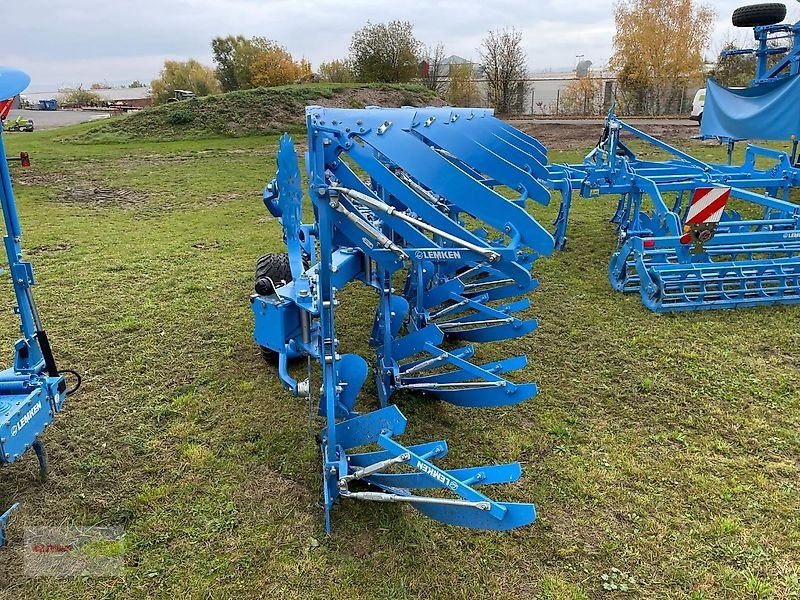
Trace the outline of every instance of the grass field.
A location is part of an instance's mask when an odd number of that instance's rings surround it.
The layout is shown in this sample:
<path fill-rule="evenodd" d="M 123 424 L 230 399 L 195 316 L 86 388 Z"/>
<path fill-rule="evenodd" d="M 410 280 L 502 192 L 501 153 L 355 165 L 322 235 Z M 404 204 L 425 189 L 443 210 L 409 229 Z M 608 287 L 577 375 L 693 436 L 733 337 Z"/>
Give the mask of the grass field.
<path fill-rule="evenodd" d="M 282 250 L 280 231 L 259 200 L 260 190 L 273 175 L 277 136 L 75 145 L 62 140 L 85 134 L 81 127 L 9 137 L 10 151 L 30 150 L 35 166 L 16 179 L 25 247 L 37 274 L 36 294 L 60 364 L 84 372 L 86 381 L 45 436 L 53 471 L 48 483 L 38 485 L 33 455 L 0 471 L 0 506 L 23 502 L 10 527 L 10 545 L 0 551 L 0 597 L 5 598 L 492 598 L 791 598 L 800 596 L 800 388 L 796 347 L 800 341 L 800 308 L 784 307 L 658 316 L 644 309 L 638 296 L 615 294 L 605 278 L 613 243 L 613 199 L 575 200 L 568 250 L 534 264 L 541 285 L 531 298 L 541 328 L 524 339 L 479 348 L 483 360 L 525 352 L 531 362 L 520 378 L 539 382 L 541 394 L 518 407 L 470 411 L 410 396 L 400 400 L 410 426 L 402 441 L 447 438 L 451 449 L 447 467 L 520 460 L 525 468 L 520 483 L 493 492 L 500 499 L 536 502 L 540 517 L 533 526 L 500 535 L 444 527 L 405 507 L 347 502 L 335 510 L 333 537 L 324 539 L 318 457 L 302 403 L 281 389 L 275 369 L 263 362 L 251 339 L 250 296 L 254 261 L 262 253 Z M 120 578 L 25 579 L 19 554 L 25 525 L 123 525 L 126 531 L 126 573 Z M 367 341 L 373 297 L 362 288 L 348 289 L 338 315 L 342 348 L 372 358 Z M 16 328 L 9 285 L 0 324 L 8 364 Z M 584 152 L 551 152 L 552 162 L 577 160 Z M 360 401 L 365 408 L 375 405 L 374 389 L 368 382 Z M 722 158 L 721 149 L 701 147 L 698 154 Z"/>

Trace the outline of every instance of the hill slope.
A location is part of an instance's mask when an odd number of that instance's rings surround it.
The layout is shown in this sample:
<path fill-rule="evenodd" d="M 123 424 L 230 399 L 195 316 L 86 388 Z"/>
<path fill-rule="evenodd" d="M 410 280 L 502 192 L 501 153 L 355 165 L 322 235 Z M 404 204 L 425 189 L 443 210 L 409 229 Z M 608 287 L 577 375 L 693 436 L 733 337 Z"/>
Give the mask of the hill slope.
<path fill-rule="evenodd" d="M 392 107 L 403 106 L 443 105 L 443 101 L 424 86 L 405 84 L 304 84 L 233 92 L 162 105 L 121 117 L 114 117 L 69 138 L 73 142 L 121 142 L 140 139 L 169 140 L 213 136 L 229 136 L 234 137 L 281 132 L 285 130 L 295 130 L 304 127 L 304 106 L 311 105 L 351 108 L 360 108 L 372 105 Z"/>

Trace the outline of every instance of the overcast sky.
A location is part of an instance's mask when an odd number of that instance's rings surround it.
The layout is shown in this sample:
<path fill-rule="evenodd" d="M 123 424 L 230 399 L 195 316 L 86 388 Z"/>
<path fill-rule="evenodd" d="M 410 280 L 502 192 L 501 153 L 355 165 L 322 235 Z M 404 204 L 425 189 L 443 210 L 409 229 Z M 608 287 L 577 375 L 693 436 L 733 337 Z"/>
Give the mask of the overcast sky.
<path fill-rule="evenodd" d="M 210 41 L 214 36 L 231 34 L 258 35 L 277 40 L 297 57 L 306 56 L 316 68 L 320 62 L 346 55 L 352 32 L 369 20 L 375 22 L 399 19 L 412 21 L 417 37 L 425 43 L 444 42 L 447 53 L 473 59 L 487 30 L 512 26 L 521 29 L 531 70 L 556 69 L 575 66 L 576 55 L 583 55 L 597 66 L 604 65 L 610 56 L 613 32 L 612 0 L 489 0 L 471 2 L 423 0 L 293 0 L 137 0 L 133 1 L 61 0 L 41 0 L 34 2 L 5 2 L 2 7 L 4 64 L 25 69 L 33 76 L 32 91 L 106 80 L 116 84 L 138 79 L 147 82 L 157 75 L 164 60 L 195 58 L 211 64 Z M 748 0 L 711 0 L 717 15 L 714 41 L 708 56 L 713 55 L 727 36 L 736 33 L 729 23 L 732 10 Z M 800 15 L 800 4 L 787 0 L 792 15 Z"/>

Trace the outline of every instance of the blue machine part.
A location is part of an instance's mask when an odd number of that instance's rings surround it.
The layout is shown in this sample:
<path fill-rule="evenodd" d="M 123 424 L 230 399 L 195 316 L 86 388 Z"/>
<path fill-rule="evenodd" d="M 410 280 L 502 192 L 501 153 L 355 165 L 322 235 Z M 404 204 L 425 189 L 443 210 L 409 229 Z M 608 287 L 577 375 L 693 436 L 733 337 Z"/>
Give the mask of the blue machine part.
<path fill-rule="evenodd" d="M 443 471 L 433 463 L 448 451 L 445 441 L 405 446 L 396 439 L 405 430 L 406 418 L 388 399 L 398 392 L 424 393 L 459 406 L 480 407 L 512 405 L 536 395 L 535 383 L 511 381 L 506 375 L 527 365 L 527 357 L 519 356 L 483 364 L 472 362 L 476 343 L 515 339 L 536 329 L 536 320 L 516 315 L 530 306 L 525 296 L 538 286 L 529 270 L 535 259 L 554 250 L 554 238 L 524 209 L 528 199 L 547 205 L 550 194 L 535 172 L 546 153 L 541 144 L 497 120 L 489 110 L 441 108 L 367 109 L 359 110 L 310 107 L 306 111 L 309 150 L 305 161 L 314 223 L 303 224 L 301 176 L 292 140 L 286 134 L 280 141 L 277 178 L 265 189 L 264 201 L 271 214 L 282 221 L 291 275 L 272 282 L 251 298 L 257 343 L 277 356 L 279 374 L 285 386 L 296 395 L 309 397 L 320 389 L 317 412 L 328 423 L 320 435 L 323 465 L 326 529 L 330 531 L 330 510 L 337 499 L 407 503 L 439 522 L 467 527 L 502 530 L 530 524 L 536 517 L 534 505 L 497 502 L 477 490 L 475 486 L 514 482 L 522 473 L 518 463 Z M 380 409 L 360 415 L 354 406 L 370 369 L 362 356 L 341 353 L 334 325 L 339 290 L 355 280 L 373 289 L 377 299 L 370 343 L 376 348 L 374 372 Z M 300 382 L 289 374 L 289 359 L 304 355 L 308 362 L 307 377 Z M 320 363 L 322 385 L 312 384 L 311 360 Z M 446 491 L 447 496 L 413 493 L 427 489 Z M 366 492 L 350 489 L 358 481 L 371 486 Z"/>
<path fill-rule="evenodd" d="M 518 464 L 442 470 L 434 463 L 448 451 L 444 440 L 407 446 L 397 440 L 407 427 L 404 415 L 388 401 L 399 392 L 423 393 L 462 407 L 510 406 L 537 394 L 535 382 L 515 382 L 509 375 L 527 364 L 525 355 L 484 363 L 474 361 L 476 343 L 515 339 L 536 329 L 537 321 L 518 315 L 529 308 L 528 296 L 538 285 L 529 270 L 536 259 L 564 246 L 574 191 L 587 199 L 609 194 L 620 196 L 612 221 L 618 226 L 618 243 L 609 265 L 609 280 L 616 291 L 639 292 L 646 307 L 659 312 L 800 302 L 800 207 L 789 200 L 790 193 L 800 182 L 800 173 L 786 153 L 749 145 L 742 165 L 706 163 L 640 131 L 610 113 L 601 139 L 581 164 L 549 164 L 545 146 L 481 109 L 425 108 L 347 110 L 309 107 L 306 112 L 309 148 L 305 163 L 312 211 L 303 211 L 302 179 L 292 139 L 285 135 L 279 143 L 277 178 L 265 188 L 264 201 L 270 213 L 281 221 L 288 254 L 270 284 L 251 297 L 257 343 L 277 357 L 279 376 L 289 391 L 306 398 L 328 425 L 321 431 L 326 527 L 330 532 L 330 511 L 337 499 L 408 503 L 430 517 L 449 524 L 486 529 L 508 529 L 528 524 L 536 517 L 533 505 L 495 502 L 474 486 L 515 481 L 522 473 Z M 373 369 L 380 409 L 360 415 L 355 406 L 370 370 L 364 357 L 340 352 L 335 319 L 339 290 L 355 280 L 375 291 L 376 307 L 370 341 L 376 352 Z M 528 201 L 547 205 L 553 190 L 562 195 L 553 237 L 525 210 Z M 672 156 L 664 161 L 641 160 L 621 139 L 623 132 Z M 691 204 L 705 192 L 729 202 L 704 221 Z M 290 360 L 299 356 L 307 358 L 306 378 L 298 380 L 289 372 Z M 322 384 L 312 383 L 312 361 L 319 364 Z M 356 481 L 369 485 L 367 492 L 353 489 Z M 302 223 L 302 214 L 314 214 L 313 223 Z M 419 493 L 432 487 L 449 495 Z"/>
<path fill-rule="evenodd" d="M 5 228 L 4 244 L 16 300 L 15 314 L 19 315 L 21 337 L 15 344 L 15 357 L 13 366 L 0 372 L 0 464 L 14 462 L 32 448 L 38 457 L 42 478 L 46 475 L 48 466 L 40 436 L 60 410 L 67 395 L 65 382 L 56 365 L 48 339 L 37 310 L 32 293 L 34 283 L 33 270 L 30 263 L 22 260 L 20 241 L 21 232 L 7 160 L 0 160 L 0 200 Z M 16 69 L 0 68 L 0 97 L 14 97 L 26 88 L 30 80 L 26 74 Z M 0 517 L 0 546 L 5 540 L 4 529 L 16 504 Z M 0 156 L 5 157 L 5 148 L 0 134 Z"/>
<path fill-rule="evenodd" d="M 614 289 L 625 292 L 638 292 L 649 309 L 660 312 L 800 303 L 800 207 L 791 200 L 790 194 L 800 183 L 800 172 L 787 153 L 748 144 L 742 164 L 709 164 L 644 133 L 619 119 L 611 112 L 601 140 L 580 165 L 549 165 L 550 188 L 579 191 L 586 199 L 608 194 L 620 195 L 612 221 L 618 228 L 617 246 L 609 265 L 609 280 Z M 691 227 L 687 220 L 691 198 L 697 189 L 710 187 L 730 188 L 731 201 L 705 240 L 687 242 L 687 233 Z M 622 132 L 672 156 L 664 161 L 641 160 L 621 139 Z M 556 224 L 556 245 L 564 246 L 571 196 L 563 191 L 561 209 Z"/>

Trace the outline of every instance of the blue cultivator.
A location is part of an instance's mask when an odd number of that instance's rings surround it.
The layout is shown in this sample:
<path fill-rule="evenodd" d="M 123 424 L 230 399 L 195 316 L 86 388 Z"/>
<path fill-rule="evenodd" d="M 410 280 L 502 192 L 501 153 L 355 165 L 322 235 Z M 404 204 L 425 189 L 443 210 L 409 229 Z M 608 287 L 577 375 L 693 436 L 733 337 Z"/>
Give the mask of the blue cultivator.
<path fill-rule="evenodd" d="M 63 377 L 56 366 L 52 351 L 33 299 L 32 288 L 34 281 L 31 264 L 22 260 L 20 241 L 21 231 L 10 176 L 8 160 L 0 160 L 0 198 L 5 228 L 4 243 L 8 261 L 10 275 L 16 298 L 15 314 L 19 315 L 21 338 L 15 343 L 15 357 L 13 366 L 0 372 L 0 464 L 12 463 L 32 447 L 38 459 L 42 478 L 47 474 L 47 461 L 43 446 L 39 437 L 60 410 L 68 392 Z M 0 98 L 14 97 L 27 87 L 30 79 L 26 74 L 15 69 L 0 68 Z M 5 527 L 12 512 L 19 505 L 15 504 L 0 516 L 0 546 L 5 542 Z M 4 146 L 0 135 L 0 156 L 5 157 Z M 25 163 L 28 155 L 23 154 Z"/>
<path fill-rule="evenodd" d="M 515 383 L 506 375 L 527 365 L 524 355 L 483 364 L 473 363 L 474 343 L 514 339 L 535 330 L 537 322 L 519 314 L 528 308 L 528 301 L 511 299 L 534 290 L 537 284 L 529 272 L 534 259 L 553 250 L 553 238 L 523 209 L 528 198 L 546 204 L 550 194 L 529 170 L 504 158 L 515 132 L 487 112 L 451 108 L 338 110 L 313 107 L 307 109 L 308 145 L 306 164 L 314 223 L 301 223 L 303 196 L 300 173 L 292 140 L 286 135 L 280 141 L 277 178 L 266 189 L 264 199 L 269 211 L 282 222 L 288 255 L 268 255 L 259 260 L 252 306 L 255 317 L 254 337 L 268 357 L 276 358 L 281 379 L 295 395 L 309 397 L 321 390 L 317 413 L 328 421 L 320 436 L 325 494 L 326 527 L 330 532 L 330 510 L 336 498 L 407 503 L 440 522 L 474 528 L 504 530 L 530 524 L 535 518 L 534 505 L 497 502 L 477 490 L 481 485 L 515 482 L 522 474 L 519 463 L 444 471 L 433 463 L 448 452 L 444 441 L 405 446 L 397 440 L 407 426 L 405 416 L 387 400 L 398 391 L 420 392 L 459 406 L 488 407 L 519 403 L 537 394 L 535 383 Z M 365 359 L 355 354 L 341 354 L 334 324 L 339 290 L 355 280 L 375 289 L 377 302 L 370 342 L 376 349 L 374 371 L 380 409 L 364 414 L 355 411 L 355 402 L 370 370 Z M 307 357 L 306 379 L 298 381 L 288 372 L 290 359 Z M 312 360 L 321 365 L 321 385 L 312 385 Z M 435 489 L 433 495 L 413 491 Z"/>
<path fill-rule="evenodd" d="M 581 165 L 569 165 L 564 171 L 584 198 L 607 194 L 621 195 L 612 221 L 618 226 L 619 242 L 609 266 L 609 279 L 615 290 L 640 293 L 645 305 L 656 312 L 739 307 L 800 302 L 800 207 L 789 200 L 791 190 L 800 183 L 800 173 L 786 153 L 748 144 L 743 165 L 711 164 L 699 160 L 628 125 L 611 114 L 601 140 Z M 668 161 L 640 160 L 619 137 L 624 131 L 672 156 Z M 565 229 L 569 204 L 560 216 Z M 737 200 L 736 208 L 726 201 L 729 197 Z"/>

